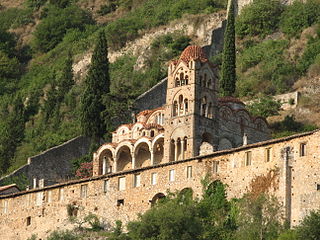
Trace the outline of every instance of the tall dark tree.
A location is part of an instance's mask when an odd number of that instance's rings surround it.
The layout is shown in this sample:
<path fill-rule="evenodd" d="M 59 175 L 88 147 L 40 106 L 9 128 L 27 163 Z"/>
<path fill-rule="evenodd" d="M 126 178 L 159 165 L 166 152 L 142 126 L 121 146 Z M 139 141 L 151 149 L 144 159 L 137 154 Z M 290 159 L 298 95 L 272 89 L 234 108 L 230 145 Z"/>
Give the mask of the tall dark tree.
<path fill-rule="evenodd" d="M 16 149 L 23 139 L 24 135 L 25 123 L 24 106 L 20 97 L 15 97 L 11 106 L 9 106 L 9 110 L 8 115 L 3 125 L 1 130 L 0 145 L 0 173 L 6 172 L 10 166 L 10 160 L 14 157 Z"/>
<path fill-rule="evenodd" d="M 223 56 L 221 74 L 220 84 L 221 88 L 221 96 L 231 96 L 234 94 L 236 87 L 236 60 L 235 37 L 235 27 L 234 6 L 234 2 L 235 1 L 231 0 L 228 14 L 226 30 L 224 36 L 224 41 Z"/>
<path fill-rule="evenodd" d="M 103 98 L 109 93 L 110 89 L 109 62 L 107 56 L 107 42 L 105 37 L 105 33 L 101 31 L 98 37 L 97 43 L 92 56 L 91 63 L 87 76 L 84 82 L 84 91 L 81 100 L 81 126 L 83 134 L 89 137 L 92 137 L 95 142 L 98 142 L 100 138 L 102 138 L 105 132 L 105 121 L 103 120 L 102 113 L 106 110 L 106 106 L 103 102 Z"/>

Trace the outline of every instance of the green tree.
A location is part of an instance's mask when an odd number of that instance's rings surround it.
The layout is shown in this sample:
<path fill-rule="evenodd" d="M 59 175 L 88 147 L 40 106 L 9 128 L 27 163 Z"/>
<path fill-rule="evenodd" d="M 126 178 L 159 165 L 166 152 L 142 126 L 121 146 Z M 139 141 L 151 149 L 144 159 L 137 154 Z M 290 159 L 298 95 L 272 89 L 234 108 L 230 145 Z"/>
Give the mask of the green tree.
<path fill-rule="evenodd" d="M 297 239 L 300 240 L 319 240 L 320 238 L 320 210 L 316 211 L 314 211 L 310 212 L 310 214 L 304 218 L 300 225 L 297 228 Z"/>
<path fill-rule="evenodd" d="M 195 202 L 187 197 L 183 197 L 178 194 L 174 194 L 170 193 L 163 201 L 161 201 L 145 213 L 139 217 L 138 221 L 130 222 L 128 225 L 129 232 L 128 234 L 131 239 L 136 240 L 142 239 L 147 240 L 159 239 L 172 240 L 180 239 L 183 240 L 195 240 L 200 239 L 200 236 L 202 229 L 200 220 L 197 216 L 197 210 Z"/>
<path fill-rule="evenodd" d="M 236 28 L 236 32 L 238 36 L 242 38 L 246 36 L 254 36 L 259 35 L 262 37 L 266 35 L 271 33 L 278 28 L 281 15 L 283 11 L 283 6 L 279 0 L 254 0 L 253 2 L 245 6 L 242 10 L 240 15 L 237 19 Z"/>
<path fill-rule="evenodd" d="M 2 173 L 6 172 L 10 165 L 11 160 L 14 156 L 16 148 L 20 144 L 24 137 L 25 121 L 24 106 L 20 97 L 15 97 L 11 106 L 8 112 L 8 115 L 1 127 L 0 148 L 0 158 L 1 162 L 0 169 Z"/>
<path fill-rule="evenodd" d="M 224 36 L 224 41 L 223 56 L 221 74 L 220 87 L 221 85 L 221 96 L 230 96 L 234 94 L 236 86 L 236 60 L 235 37 L 234 14 L 234 4 L 233 0 L 231 0 L 230 6 L 228 14 L 226 30 Z"/>
<path fill-rule="evenodd" d="M 43 52 L 47 52 L 55 47 L 63 38 L 66 32 L 70 29 L 78 29 L 82 31 L 85 30 L 85 26 L 88 24 L 93 24 L 94 22 L 91 17 L 89 13 L 74 5 L 69 6 L 69 7 L 62 9 L 52 6 L 49 8 L 47 17 L 42 20 L 37 26 L 34 32 L 34 36 L 33 43 L 35 49 Z"/>
<path fill-rule="evenodd" d="M 93 138 L 95 142 L 99 142 L 99 139 L 104 135 L 106 128 L 104 119 L 102 117 L 102 113 L 106 110 L 106 106 L 103 102 L 104 96 L 108 94 L 110 90 L 109 63 L 107 55 L 108 53 L 107 44 L 104 32 L 102 30 L 99 34 L 96 46 L 93 53 L 91 60 L 91 65 L 88 72 L 87 76 L 84 82 L 84 89 L 83 94 L 81 98 L 81 114 L 80 118 L 82 131 L 84 135 L 88 136 Z"/>
<path fill-rule="evenodd" d="M 275 197 L 271 197 L 262 193 L 261 195 L 255 197 L 251 195 L 246 196 L 239 201 L 239 212 L 237 220 L 238 226 L 236 233 L 236 240 L 272 240 L 277 238 L 283 229 L 282 223 L 283 221 L 283 213 L 280 204 Z"/>
<path fill-rule="evenodd" d="M 274 100 L 271 96 L 265 96 L 247 106 L 248 107 L 248 111 L 255 116 L 259 116 L 267 118 L 268 117 L 274 115 L 278 115 L 281 108 L 281 104 L 280 101 L 278 101 Z"/>

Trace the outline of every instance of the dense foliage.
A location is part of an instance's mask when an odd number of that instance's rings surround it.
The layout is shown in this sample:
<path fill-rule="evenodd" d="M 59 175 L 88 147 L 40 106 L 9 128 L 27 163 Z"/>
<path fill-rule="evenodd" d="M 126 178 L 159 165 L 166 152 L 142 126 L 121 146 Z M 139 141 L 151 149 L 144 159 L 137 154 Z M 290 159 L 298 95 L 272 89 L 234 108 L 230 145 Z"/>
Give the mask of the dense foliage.
<path fill-rule="evenodd" d="M 279 25 L 279 21 L 284 7 L 279 0 L 253 0 L 253 3 L 245 6 L 242 11 L 237 21 L 236 28 L 237 35 L 240 37 L 260 35 L 262 37 L 273 32 Z"/>
<path fill-rule="evenodd" d="M 78 29 L 82 32 L 85 28 L 85 24 L 93 24 L 93 21 L 90 15 L 85 11 L 73 5 L 63 9 L 53 6 L 49 6 L 44 13 L 45 17 L 40 23 L 37 27 L 34 33 L 34 48 L 39 51 L 46 52 L 54 48 L 63 38 L 63 37 L 69 29 Z"/>
<path fill-rule="evenodd" d="M 232 0 L 231 2 L 228 14 L 227 24 L 224 36 L 224 44 L 222 58 L 222 65 L 220 75 L 221 75 L 220 82 L 220 96 L 230 96 L 234 95 L 236 87 L 236 55 L 235 38 L 234 13 L 234 3 Z"/>

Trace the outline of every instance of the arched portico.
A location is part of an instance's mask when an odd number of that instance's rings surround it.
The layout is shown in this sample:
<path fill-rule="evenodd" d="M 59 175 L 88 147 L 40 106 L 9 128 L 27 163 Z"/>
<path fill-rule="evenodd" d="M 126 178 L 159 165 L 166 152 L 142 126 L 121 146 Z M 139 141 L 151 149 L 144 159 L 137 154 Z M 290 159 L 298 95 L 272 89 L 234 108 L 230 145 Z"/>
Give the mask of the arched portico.
<path fill-rule="evenodd" d="M 132 169 L 132 158 L 131 151 L 132 153 L 130 146 L 126 145 L 121 145 L 123 146 L 119 146 L 116 151 L 116 171 L 122 171 Z"/>
<path fill-rule="evenodd" d="M 151 153 L 150 148 L 148 143 L 144 141 L 141 141 L 135 148 L 134 156 L 135 158 L 135 166 L 132 167 L 137 168 L 148 166 L 152 165 L 151 164 Z"/>
<path fill-rule="evenodd" d="M 160 135 L 156 137 L 152 143 L 152 160 L 151 164 L 154 165 L 160 164 L 163 160 L 164 154 L 164 138 L 163 134 L 160 134 Z"/>

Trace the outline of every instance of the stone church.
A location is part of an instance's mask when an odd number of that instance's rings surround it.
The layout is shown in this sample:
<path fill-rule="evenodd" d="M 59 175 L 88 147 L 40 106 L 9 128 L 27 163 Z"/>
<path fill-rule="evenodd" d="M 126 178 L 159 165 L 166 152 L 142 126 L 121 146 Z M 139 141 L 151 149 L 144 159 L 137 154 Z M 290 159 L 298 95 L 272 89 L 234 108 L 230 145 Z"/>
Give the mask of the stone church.
<path fill-rule="evenodd" d="M 271 137 L 267 122 L 262 117 L 253 117 L 246 111 L 245 106 L 240 100 L 232 97 L 219 97 L 219 87 L 217 66 L 213 65 L 208 59 L 203 49 L 198 46 L 188 46 L 182 53 L 178 60 L 172 60 L 169 64 L 168 71 L 167 86 L 164 93 L 160 97 L 165 98 L 165 104 L 152 109 L 144 110 L 137 114 L 133 123 L 121 125 L 112 134 L 112 142 L 103 144 L 94 155 L 94 175 L 98 175 L 155 165 L 162 163 L 187 159 L 201 155 L 209 154 L 215 151 L 228 149 L 267 140 Z M 148 102 L 159 102 L 159 100 L 146 97 L 142 100 Z"/>

